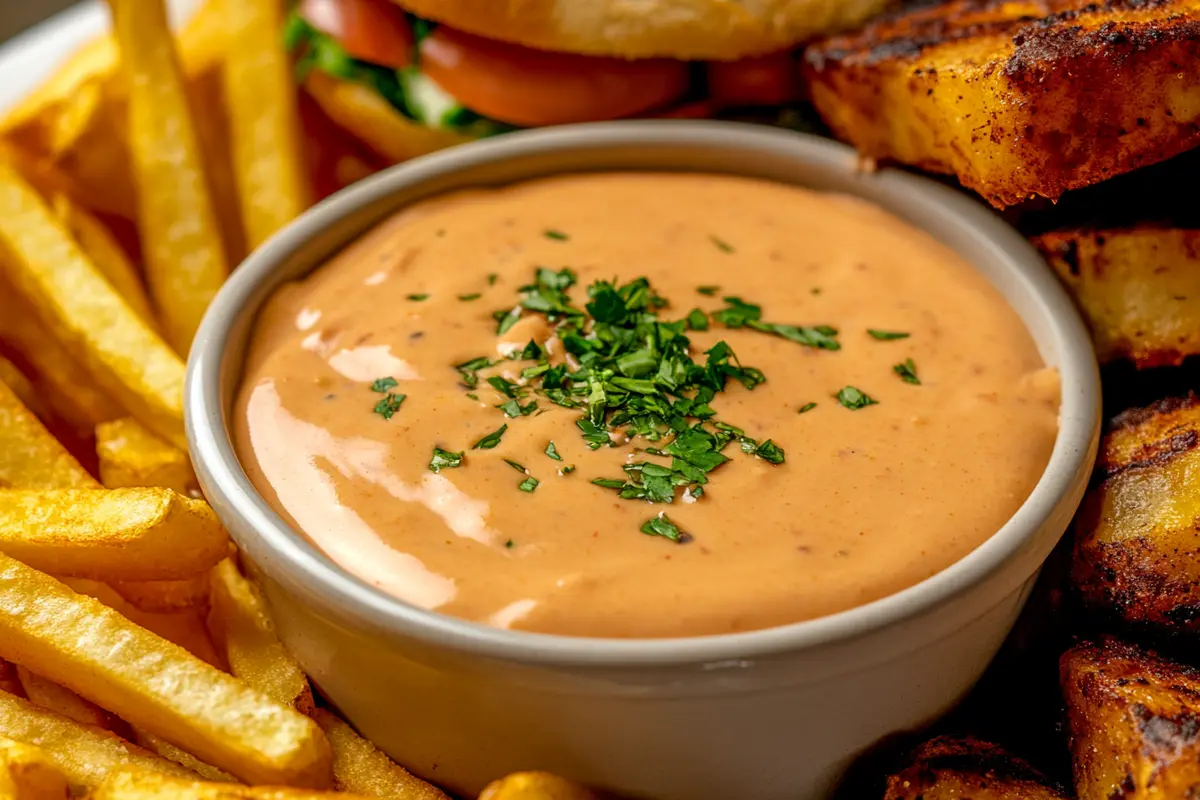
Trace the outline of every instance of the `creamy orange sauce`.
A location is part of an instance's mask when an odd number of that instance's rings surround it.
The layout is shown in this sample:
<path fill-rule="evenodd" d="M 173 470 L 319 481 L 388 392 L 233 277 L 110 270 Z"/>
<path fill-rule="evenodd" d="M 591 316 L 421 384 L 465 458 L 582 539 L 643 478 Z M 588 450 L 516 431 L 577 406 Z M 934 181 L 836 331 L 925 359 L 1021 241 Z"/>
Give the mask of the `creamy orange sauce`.
<path fill-rule="evenodd" d="M 254 485 L 281 514 L 347 570 L 414 605 L 502 627 L 584 636 L 665 637 L 744 631 L 818 617 L 883 597 L 930 576 L 966 555 L 1001 527 L 1026 498 L 1048 461 L 1056 433 L 1060 392 L 1056 371 L 1045 367 L 1020 319 L 986 280 L 941 244 L 866 202 L 772 183 L 722 176 L 642 173 L 568 176 L 437 198 L 388 220 L 305 279 L 283 288 L 269 301 L 257 322 L 234 415 L 235 446 Z M 516 380 L 530 362 L 508 361 L 483 373 L 472 400 L 453 365 L 484 355 L 497 358 L 535 337 L 561 362 L 563 349 L 543 317 L 528 314 L 501 336 L 492 312 L 514 307 L 537 266 L 571 267 L 580 279 L 569 295 L 582 308 L 592 281 L 646 279 L 670 304 L 659 317 L 680 320 L 693 308 L 717 310 L 727 294 L 761 305 L 766 322 L 837 327 L 841 350 L 819 350 L 746 328 L 689 332 L 693 359 L 722 339 L 768 379 L 750 392 L 734 381 L 711 402 L 719 418 L 784 448 L 787 460 L 775 465 L 728 445 L 729 462 L 712 471 L 702 499 L 651 505 L 589 483 L 594 478 L 620 478 L 644 439 L 590 451 L 575 424 L 582 412 L 540 400 L 537 414 L 508 420 L 496 406 L 507 399 L 481 378 L 498 374 Z M 369 383 L 386 375 L 407 398 L 390 420 L 371 410 L 382 396 Z M 692 538 L 683 544 L 639 532 L 642 524 L 662 511 Z M 857 411 L 843 407 L 833 395 L 850 384 L 879 402 Z M 429 469 L 433 447 L 466 453 L 461 466 L 434 473 Z M 509 427 L 494 450 L 469 448 L 505 422 Z M 921 385 L 904 382 L 892 367 L 911 357 Z M 507 459 L 522 465 L 541 483 L 529 493 Z M 867 329 L 908 332 L 909 338 L 879 342 Z M 697 293 L 700 286 L 720 286 L 715 297 Z M 563 462 L 544 454 L 552 440 Z"/>

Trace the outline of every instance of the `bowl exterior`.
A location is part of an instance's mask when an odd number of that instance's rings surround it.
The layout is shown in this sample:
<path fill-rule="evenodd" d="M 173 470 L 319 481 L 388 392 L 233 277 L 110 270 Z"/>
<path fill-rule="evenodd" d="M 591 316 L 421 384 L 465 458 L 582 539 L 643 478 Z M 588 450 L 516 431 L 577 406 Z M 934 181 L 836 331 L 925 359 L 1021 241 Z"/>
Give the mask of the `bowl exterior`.
<path fill-rule="evenodd" d="M 360 731 L 401 763 L 434 782 L 471 796 L 490 780 L 517 769 L 547 769 L 633 796 L 671 800 L 825 798 L 854 757 L 889 734 L 923 726 L 953 706 L 977 680 L 1011 629 L 1042 563 L 1062 535 L 1082 497 L 1098 444 L 1099 396 L 1095 361 L 1085 329 L 1066 296 L 1029 246 L 987 210 L 952 190 L 900 172 L 860 173 L 854 152 L 826 140 L 732 124 L 660 122 L 593 125 L 517 134 L 403 164 L 326 201 L 273 239 L 236 272 L 211 309 L 194 344 L 187 385 L 187 426 L 200 484 L 263 584 L 284 641 L 323 692 Z M 962 562 L 899 594 L 832 617 L 768 631 L 694 639 L 620 642 L 511 634 L 405 607 L 349 578 L 283 523 L 256 494 L 232 455 L 224 420 L 238 382 L 245 341 L 258 306 L 282 281 L 302 275 L 390 212 L 428 196 L 466 186 L 501 184 L 552 173 L 606 169 L 692 170 L 748 175 L 860 195 L 936 236 L 981 269 L 1022 316 L 1048 364 L 1060 367 L 1064 388 L 1060 434 L 1050 465 L 1030 499 L 1003 529 Z"/>

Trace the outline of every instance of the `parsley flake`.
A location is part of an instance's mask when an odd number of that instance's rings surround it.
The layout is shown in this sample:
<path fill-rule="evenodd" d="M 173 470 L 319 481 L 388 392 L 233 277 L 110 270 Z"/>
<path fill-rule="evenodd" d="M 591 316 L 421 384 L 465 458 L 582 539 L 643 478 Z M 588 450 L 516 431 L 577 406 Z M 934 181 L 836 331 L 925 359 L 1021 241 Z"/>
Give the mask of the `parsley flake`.
<path fill-rule="evenodd" d="M 515 470 L 523 474 L 528 474 L 528 472 L 524 466 L 517 462 L 510 459 L 504 459 L 505 463 Z"/>
<path fill-rule="evenodd" d="M 464 452 L 457 452 L 447 451 L 434 446 L 431 460 L 428 467 L 431 472 L 438 473 L 443 469 L 460 467 L 464 459 Z"/>
<path fill-rule="evenodd" d="M 535 477 L 529 476 L 517 486 L 523 492 L 531 493 L 541 484 Z"/>
<path fill-rule="evenodd" d="M 915 385 L 922 385 L 917 375 L 915 364 L 912 358 L 908 358 L 903 362 L 893 366 L 893 370 L 901 379 L 907 383 Z"/>
<path fill-rule="evenodd" d="M 846 386 L 838 391 L 835 396 L 839 403 L 849 410 L 858 410 L 874 404 L 878 404 L 878 401 L 872 398 L 857 388 L 852 386 Z"/>
<path fill-rule="evenodd" d="M 415 302 L 422 302 L 428 299 L 430 295 L 426 293 L 420 293 L 418 294 L 410 294 L 406 296 L 407 300 Z"/>
<path fill-rule="evenodd" d="M 370 384 L 370 389 L 375 392 L 380 393 L 385 393 L 398 386 L 398 382 L 391 376 L 377 379 Z"/>
<path fill-rule="evenodd" d="M 693 539 L 690 535 L 681 531 L 679 527 L 664 515 L 646 521 L 640 529 L 644 534 L 664 537 L 676 543 L 687 543 Z"/>
<path fill-rule="evenodd" d="M 803 414 L 808 412 L 812 410 L 818 405 L 815 401 L 806 403 L 798 409 L 798 414 Z"/>
<path fill-rule="evenodd" d="M 499 444 L 503 435 L 506 432 L 508 425 L 504 423 L 500 428 L 486 435 L 480 439 L 473 445 L 472 449 L 493 449 Z"/>
<path fill-rule="evenodd" d="M 729 254 L 734 253 L 734 247 L 722 239 L 714 235 L 710 236 L 710 241 L 720 250 L 724 253 Z"/>
<path fill-rule="evenodd" d="M 474 301 L 482 297 L 482 293 L 470 293 L 468 294 L 460 294 L 457 299 L 464 302 Z"/>
<path fill-rule="evenodd" d="M 772 464 L 778 465 L 785 461 L 785 455 L 784 450 L 777 445 L 772 440 L 768 440 L 758 445 L 754 452 L 756 456 Z"/>
<path fill-rule="evenodd" d="M 388 392 L 373 408 L 374 413 L 378 414 L 386 420 L 390 420 L 394 414 L 398 411 L 406 398 L 406 394 L 399 394 Z"/>
<path fill-rule="evenodd" d="M 709 327 L 709 323 L 707 315 L 700 309 L 696 308 L 689 313 L 686 319 L 687 325 L 690 330 L 701 331 L 706 331 Z"/>
<path fill-rule="evenodd" d="M 885 341 L 900 340 L 908 338 L 912 335 L 907 332 L 888 331 L 873 329 L 867 329 L 867 333 L 876 340 Z"/>
<path fill-rule="evenodd" d="M 508 549 L 512 549 L 515 545 L 514 540 L 510 539 L 505 542 L 505 547 Z"/>
<path fill-rule="evenodd" d="M 544 231 L 544 236 L 548 239 L 559 241 L 566 241 L 570 238 L 568 235 L 560 231 L 553 229 L 548 229 Z"/>
<path fill-rule="evenodd" d="M 544 451 L 547 456 L 552 459 L 558 461 L 562 461 L 563 459 L 557 450 L 554 442 L 550 441 Z"/>
<path fill-rule="evenodd" d="M 721 287 L 714 285 L 706 285 L 697 287 L 696 291 L 700 294 L 706 296 L 715 296 L 719 291 Z"/>

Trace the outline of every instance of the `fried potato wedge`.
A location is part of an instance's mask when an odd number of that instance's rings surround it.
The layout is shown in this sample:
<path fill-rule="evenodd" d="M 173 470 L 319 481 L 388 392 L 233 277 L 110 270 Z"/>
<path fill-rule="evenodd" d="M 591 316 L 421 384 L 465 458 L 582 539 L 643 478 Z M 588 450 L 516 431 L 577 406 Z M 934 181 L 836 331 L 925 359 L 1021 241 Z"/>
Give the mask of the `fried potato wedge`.
<path fill-rule="evenodd" d="M 164 487 L 186 495 L 196 487 L 195 477 L 186 453 L 154 435 L 133 418 L 123 418 L 97 426 L 95 435 L 101 482 L 108 488 L 143 487 Z"/>
<path fill-rule="evenodd" d="M 91 796 L 91 800 L 362 800 L 361 795 L 263 786 L 248 787 L 219 783 L 192 781 L 129 770 L 125 770 L 113 775 Z"/>
<path fill-rule="evenodd" d="M 520 772 L 511 774 L 488 785 L 479 796 L 479 800 L 598 800 L 599 796 L 587 788 L 552 774 L 541 772 Z"/>
<path fill-rule="evenodd" d="M 112 581 L 111 586 L 123 599 L 140 610 L 156 613 L 168 613 L 205 607 L 209 597 L 209 580 L 207 572 L 190 578 L 175 580 L 133 581 Z"/>
<path fill-rule="evenodd" d="M 209 627 L 212 638 L 222 650 L 233 674 L 275 701 L 305 710 L 312 709 L 312 699 L 307 677 L 277 637 L 265 600 L 254 585 L 241 575 L 233 560 L 227 558 L 211 570 Z"/>
<path fill-rule="evenodd" d="M 136 625 L 112 609 L 7 556 L 0 556 L 0 656 L 48 677 L 121 717 L 132 725 L 148 730 L 215 766 L 251 783 L 323 787 L 331 784 L 331 756 L 327 740 L 313 721 L 210 666 L 181 648 Z"/>
<path fill-rule="evenodd" d="M 1200 354 L 1200 231 L 1145 227 L 1128 229 L 1098 230 L 1077 229 L 1053 232 L 1033 238 L 1033 242 L 1072 293 L 1090 327 L 1100 360 L 1131 359 L 1138 367 L 1177 366 L 1188 356 Z"/>
<path fill-rule="evenodd" d="M 134 730 L 134 739 L 138 745 L 162 757 L 170 760 L 194 772 L 206 781 L 232 783 L 238 783 L 237 779 L 221 770 L 204 763 L 187 752 L 173 745 L 160 737 L 143 730 Z"/>
<path fill-rule="evenodd" d="M 112 489 L 0 490 L 0 551 L 36 568 L 57 574 L 108 580 L 166 580 L 186 578 L 211 568 L 231 552 L 232 546 L 216 515 L 205 501 L 191 499 L 167 489 L 144 488 L 136 489 Z"/>
<path fill-rule="evenodd" d="M 16 396 L 4 383 L 0 382 L 0 487 L 13 487 L 18 489 L 65 488 L 91 489 L 99 487 L 97 483 L 46 429 L 34 415 L 22 405 Z"/>
<path fill-rule="evenodd" d="M 161 315 L 165 337 L 182 356 L 187 353 L 203 313 L 229 272 L 202 151 L 162 0 L 109 0 L 124 73 L 129 89 L 129 125 L 130 149 L 138 193 L 138 224 L 149 288 Z"/>
<path fill-rule="evenodd" d="M 102 709 L 60 685 L 17 665 L 16 671 L 25 697 L 40 706 L 81 723 L 114 731 L 114 719 Z"/>
<path fill-rule="evenodd" d="M 1119 416 L 1103 442 L 1098 467 L 1105 479 L 1088 493 L 1076 521 L 1072 582 L 1089 608 L 1137 625 L 1147 625 L 1169 631 L 1200 631 L 1200 543 L 1196 528 L 1200 512 L 1200 400 L 1192 397 L 1162 402 L 1150 408 L 1131 411 Z"/>
<path fill-rule="evenodd" d="M 252 250 L 311 205 L 311 192 L 303 150 L 292 62 L 279 33 L 283 28 L 284 6 L 276 0 L 235 0 L 225 3 L 225 21 L 229 28 L 230 46 L 223 65 L 224 90 L 228 105 L 234 171 L 237 181 L 247 246 Z"/>
<path fill-rule="evenodd" d="M 0 736 L 38 747 L 76 790 L 94 788 L 111 772 L 125 765 L 147 771 L 186 778 L 195 776 L 182 767 L 142 749 L 106 730 L 82 724 L 26 700 L 0 691 Z"/>
<path fill-rule="evenodd" d="M 315 709 L 312 716 L 325 733 L 332 747 L 335 788 L 369 797 L 390 798 L 397 800 L 450 800 L 442 791 L 416 777 L 390 759 L 370 742 L 360 736 L 345 722 L 335 715 L 323 709 Z"/>
<path fill-rule="evenodd" d="M 888 778 L 885 800 L 960 800 L 965 797 L 974 800 L 1067 800 L 1068 796 L 1026 763 L 993 744 L 966 737 L 947 736 L 933 739 L 921 745 L 911 754 L 909 766 Z"/>
<path fill-rule="evenodd" d="M 1198 0 L 1163 0 L 1149 4 L 1060 0 L 1036 3 L 1007 0 L 952 0 L 935 4 L 920 3 L 867 24 L 862 30 L 820 41 L 806 50 L 804 71 L 812 101 L 833 132 L 871 158 L 898 161 L 932 171 L 952 174 L 997 207 L 1009 206 L 1036 195 L 1055 200 L 1064 193 L 1166 159 L 1200 144 L 1200 25 Z"/>
<path fill-rule="evenodd" d="M 0 262 L 19 292 L 38 310 L 42 320 L 55 336 L 105 390 L 148 427 L 182 448 L 186 446 L 182 428 L 182 386 L 184 365 L 151 328 L 146 325 L 95 268 L 37 194 L 10 166 L 0 161 L 0 250 L 7 250 Z"/>
<path fill-rule="evenodd" d="M 1108 639 L 1071 648 L 1060 660 L 1060 678 L 1067 709 L 1075 785 L 1079 800 L 1110 800 L 1115 797 L 1166 800 L 1196 796 L 1200 791 L 1200 738 L 1197 734 L 1197 721 L 1200 717 L 1200 672 L 1119 641 Z"/>
<path fill-rule="evenodd" d="M 0 737 L 0 797 L 4 800 L 67 800 L 70 796 L 70 786 L 66 778 L 43 751 L 36 747 Z"/>

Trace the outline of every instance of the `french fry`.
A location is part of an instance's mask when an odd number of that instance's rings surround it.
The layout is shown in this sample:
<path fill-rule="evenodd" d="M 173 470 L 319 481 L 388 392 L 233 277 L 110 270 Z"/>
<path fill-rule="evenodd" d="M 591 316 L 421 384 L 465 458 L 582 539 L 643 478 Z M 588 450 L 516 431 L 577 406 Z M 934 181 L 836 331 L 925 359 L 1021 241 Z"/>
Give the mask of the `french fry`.
<path fill-rule="evenodd" d="M 210 585 L 208 573 L 202 573 L 189 578 L 177 580 L 147 581 L 112 581 L 111 586 L 122 598 L 135 607 L 141 610 L 154 613 L 166 613 L 177 612 L 189 609 L 203 609 L 208 602 Z"/>
<path fill-rule="evenodd" d="M 18 291 L 35 306 L 56 337 L 91 374 L 99 384 L 148 427 L 179 446 L 186 447 L 182 426 L 182 397 L 183 363 L 137 315 L 91 264 L 34 190 L 8 165 L 0 161 L 0 243 L 8 252 L 2 262 Z"/>
<path fill-rule="evenodd" d="M 185 578 L 211 568 L 229 553 L 232 545 L 211 508 L 202 500 L 193 500 L 165 488 L 120 489 L 0 490 L 0 551 L 39 569 L 57 574 L 108 580 L 173 580 Z"/>
<path fill-rule="evenodd" d="M 70 796 L 70 787 L 66 778 L 52 762 L 48 755 L 37 747 L 0 737 L 0 797 L 4 800 L 67 800 Z"/>
<path fill-rule="evenodd" d="M 99 220 L 65 194 L 59 193 L 52 198 L 52 208 L 65 227 L 73 236 L 96 268 L 118 292 L 138 315 L 150 325 L 155 325 L 154 317 L 147 294 L 137 270 L 117 240 Z"/>
<path fill-rule="evenodd" d="M 179 765 L 150 753 L 103 729 L 82 724 L 26 700 L 0 691 L 0 736 L 40 748 L 52 764 L 58 768 L 76 790 L 95 788 L 111 772 L 124 765 L 147 771 L 186 778 L 195 776 Z"/>
<path fill-rule="evenodd" d="M 272 699 L 291 706 L 303 705 L 312 706 L 311 690 L 305 675 L 277 637 L 264 600 L 255 586 L 241 575 L 232 559 L 226 559 L 211 570 L 210 611 L 208 621 L 211 637 L 222 650 L 233 674 Z"/>
<path fill-rule="evenodd" d="M 89 799 L 92 800 L 363 800 L 362 796 L 340 793 L 262 786 L 247 787 L 220 783 L 193 781 L 127 769 L 111 775 Z"/>
<path fill-rule="evenodd" d="M 138 192 L 138 219 L 149 289 L 162 316 L 164 334 L 179 354 L 186 355 L 203 313 L 229 272 L 198 137 L 162 0 L 110 0 L 114 30 L 129 91 L 129 124 L 130 148 Z"/>
<path fill-rule="evenodd" d="M 41 420 L 50 412 L 36 408 L 40 403 L 40 399 L 28 377 L 10 361 L 0 355 L 0 383 L 4 383 L 21 404 Z"/>
<path fill-rule="evenodd" d="M 238 185 L 243 223 L 249 249 L 255 248 L 310 206 L 311 190 L 306 172 L 292 63 L 279 33 L 283 28 L 284 5 L 275 0 L 224 0 L 224 12 L 230 44 L 223 69 L 225 95 L 228 106 L 234 170 Z"/>
<path fill-rule="evenodd" d="M 4 383 L 0 383 L 0 486 L 19 488 L 75 488 L 84 489 L 97 488 L 98 484 L 23 405 Z"/>
<path fill-rule="evenodd" d="M 162 757 L 175 762 L 197 774 L 206 781 L 232 783 L 238 782 L 233 776 L 201 761 L 194 756 L 159 737 L 146 731 L 135 729 L 134 736 L 136 743 L 140 746 Z"/>
<path fill-rule="evenodd" d="M 113 730 L 113 718 L 101 708 L 59 685 L 18 665 L 15 669 L 25 697 L 40 706 L 83 724 Z"/>
<path fill-rule="evenodd" d="M 96 444 L 101 482 L 108 488 L 139 487 L 161 487 L 170 489 L 186 495 L 195 487 L 195 478 L 186 453 L 162 440 L 148 431 L 134 419 L 126 418 L 98 425 L 96 429 Z"/>
<path fill-rule="evenodd" d="M 511 774 L 488 785 L 480 795 L 478 800 L 598 800 L 598 795 L 587 788 L 552 774 L 541 772 L 520 772 Z"/>
<path fill-rule="evenodd" d="M 0 556 L 0 656 L 56 681 L 134 725 L 154 733 L 203 760 L 248 782 L 322 788 L 331 782 L 331 754 L 326 739 L 313 721 L 208 665 L 181 648 L 136 625 L 112 609 L 7 556 Z"/>
<path fill-rule="evenodd" d="M 399 800 L 450 800 L 445 794 L 435 787 L 416 777 L 390 759 L 370 742 L 360 736 L 346 723 L 335 715 L 323 709 L 315 709 L 312 715 L 325 733 L 333 750 L 333 765 L 335 786 L 338 790 L 356 793 L 369 797 L 392 798 Z"/>

